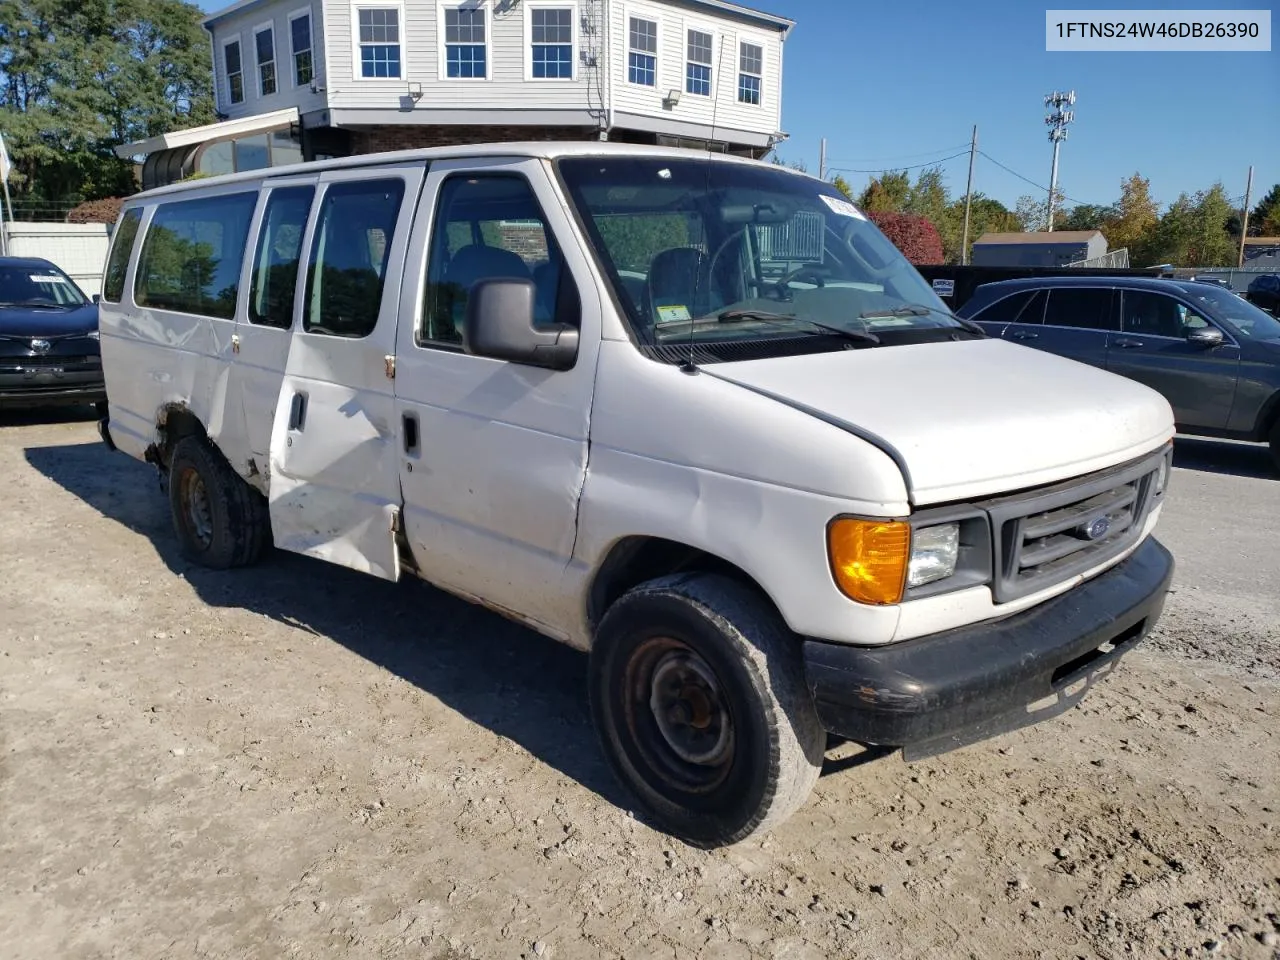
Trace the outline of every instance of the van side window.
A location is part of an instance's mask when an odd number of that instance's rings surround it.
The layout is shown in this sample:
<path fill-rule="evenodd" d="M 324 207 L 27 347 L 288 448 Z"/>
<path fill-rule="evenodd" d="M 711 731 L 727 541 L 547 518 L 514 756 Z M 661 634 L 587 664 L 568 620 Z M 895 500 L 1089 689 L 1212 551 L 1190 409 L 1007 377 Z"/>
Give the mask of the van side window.
<path fill-rule="evenodd" d="M 535 282 L 535 323 L 546 324 L 558 319 L 577 324 L 576 291 L 532 189 L 523 177 L 511 175 L 463 176 L 446 179 L 441 187 L 430 250 L 424 296 L 423 323 L 415 338 L 420 346 L 460 345 L 470 290 L 478 282 L 489 279 L 526 279 Z"/>
<path fill-rule="evenodd" d="M 249 225 L 257 200 L 257 191 L 251 192 L 160 204 L 155 210 L 143 242 L 135 284 L 134 298 L 139 305 L 215 318 L 230 319 L 235 315 L 240 274 Z"/>
<path fill-rule="evenodd" d="M 271 190 L 262 221 L 251 279 L 248 314 L 251 322 L 283 329 L 289 328 L 292 323 L 296 284 L 303 235 L 315 189 L 311 186 L 299 186 Z"/>
<path fill-rule="evenodd" d="M 307 332 L 353 338 L 367 337 L 376 326 L 380 310 L 388 258 L 404 192 L 404 181 L 399 178 L 333 183 L 325 190 L 309 258 L 303 327 Z"/>
<path fill-rule="evenodd" d="M 115 230 L 104 278 L 102 299 L 108 302 L 119 303 L 123 296 L 128 265 L 141 220 L 141 212 L 139 207 L 126 211 Z"/>

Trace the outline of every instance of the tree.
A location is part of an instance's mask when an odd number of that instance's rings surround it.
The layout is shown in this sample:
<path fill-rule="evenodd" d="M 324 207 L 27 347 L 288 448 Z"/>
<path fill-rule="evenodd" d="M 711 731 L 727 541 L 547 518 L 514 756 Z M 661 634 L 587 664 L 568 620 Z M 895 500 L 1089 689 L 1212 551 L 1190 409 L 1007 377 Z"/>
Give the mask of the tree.
<path fill-rule="evenodd" d="M 963 213 L 961 209 L 959 220 L 955 217 L 944 175 L 940 167 L 930 167 L 921 171 L 909 192 L 904 207 L 904 212 L 923 217 L 934 225 L 940 236 L 943 246 L 943 261 L 948 262 L 958 262 L 963 225 Z"/>
<path fill-rule="evenodd" d="M 1103 230 L 1111 250 L 1128 248 L 1132 251 L 1141 247 L 1149 238 L 1159 219 L 1159 208 L 1150 195 L 1150 181 L 1136 173 L 1121 182 L 1121 199 L 1115 204 L 1116 215 L 1104 224 Z"/>
<path fill-rule="evenodd" d="M 943 248 L 941 239 L 934 225 L 924 217 L 885 211 L 872 211 L 868 215 L 871 220 L 912 264 L 937 264 L 943 262 Z"/>
<path fill-rule="evenodd" d="M 1042 199 L 1029 195 L 1023 195 L 1018 199 L 1014 214 L 1022 230 L 1030 232 L 1043 231 L 1048 229 L 1048 204 L 1047 197 Z M 1065 196 L 1060 190 L 1055 193 L 1055 211 L 1061 209 L 1065 200 Z"/>
<path fill-rule="evenodd" d="M 1209 190 L 1197 192 L 1193 197 L 1183 192 L 1160 218 L 1155 227 L 1138 247 L 1139 263 L 1165 263 L 1190 267 L 1230 266 L 1234 261 L 1237 248 L 1226 228 L 1232 212 L 1230 201 L 1221 183 L 1215 183 Z"/>
<path fill-rule="evenodd" d="M 902 212 L 912 189 L 908 173 L 904 171 L 887 171 L 878 178 L 873 178 L 859 196 L 857 206 L 868 212 Z"/>
<path fill-rule="evenodd" d="M 1280 183 L 1276 183 L 1263 197 L 1250 213 L 1249 228 L 1249 236 L 1275 236 L 1280 235 Z"/>
<path fill-rule="evenodd" d="M 212 121 L 212 77 L 208 39 L 199 24 L 200 8 L 179 0 L 0 0 L 0 124 L 15 167 L 11 185 L 16 201 L 64 204 L 133 192 L 132 165 L 114 156 L 113 146 L 174 129 Z"/>
<path fill-rule="evenodd" d="M 1055 229 L 1083 231 L 1088 230 L 1102 230 L 1109 221 L 1119 216 L 1119 209 L 1115 206 L 1105 206 L 1093 204 L 1079 204 L 1065 212 L 1061 220 L 1055 222 Z"/>
<path fill-rule="evenodd" d="M 986 196 L 980 192 L 975 192 L 970 203 L 970 227 L 968 236 L 969 252 L 971 257 L 973 242 L 987 232 L 1013 232 L 1022 230 L 1016 215 L 999 201 Z M 963 237 L 964 210 L 965 206 L 964 197 L 955 199 L 948 210 L 947 217 L 953 223 L 958 224 L 958 236 Z M 960 263 L 958 243 L 955 251 L 945 250 L 948 263 Z"/>
<path fill-rule="evenodd" d="M 831 184 L 847 198 L 851 200 L 854 200 L 852 189 L 849 183 L 841 175 L 836 174 L 831 181 Z"/>

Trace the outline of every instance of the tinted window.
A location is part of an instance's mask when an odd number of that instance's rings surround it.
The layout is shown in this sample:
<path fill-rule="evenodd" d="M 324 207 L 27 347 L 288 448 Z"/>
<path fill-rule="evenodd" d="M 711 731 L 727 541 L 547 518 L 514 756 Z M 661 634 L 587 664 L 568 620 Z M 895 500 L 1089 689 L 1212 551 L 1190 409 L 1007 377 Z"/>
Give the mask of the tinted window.
<path fill-rule="evenodd" d="M 971 318 L 976 321 L 1006 324 L 1016 322 L 1023 309 L 1035 294 L 1032 290 L 1006 296 L 987 307 Z"/>
<path fill-rule="evenodd" d="M 1048 301 L 1043 323 L 1049 325 L 1099 330 L 1111 330 L 1115 328 L 1111 305 L 1112 301 L 1112 291 L 1108 289 L 1079 289 L 1053 288 L 1048 291 Z"/>
<path fill-rule="evenodd" d="M 22 263 L 0 266 L 0 305 L 32 305 L 69 307 L 83 305 L 86 301 L 84 295 L 67 275 L 53 265 L 38 263 Z"/>
<path fill-rule="evenodd" d="M 1148 336 L 1183 337 L 1184 307 L 1171 297 L 1163 294 L 1137 290 L 1124 290 L 1122 296 L 1122 319 L 1124 332 Z"/>
<path fill-rule="evenodd" d="M 143 242 L 135 285 L 135 300 L 141 305 L 225 319 L 234 317 L 240 272 L 249 225 L 257 199 L 255 192 L 165 203 L 156 208 Z"/>
<path fill-rule="evenodd" d="M 309 332 L 356 338 L 367 336 L 376 326 L 381 304 L 386 268 L 404 189 L 403 179 L 390 179 L 332 184 L 325 192 L 309 258 L 304 327 Z"/>
<path fill-rule="evenodd" d="M 536 284 L 535 322 L 548 323 L 571 312 L 563 297 L 571 295 L 571 281 L 566 280 L 562 292 L 563 261 L 528 183 L 520 176 L 490 176 L 486 177 L 457 177 L 447 180 L 441 188 L 428 269 L 424 309 L 424 328 L 419 335 L 419 342 L 429 341 L 435 344 L 460 344 L 470 289 L 481 280 L 501 278 L 530 279 Z"/>
<path fill-rule="evenodd" d="M 116 227 L 104 277 L 102 298 L 109 302 L 118 303 L 122 299 L 129 259 L 139 227 L 141 216 L 140 209 L 127 210 Z"/>
<path fill-rule="evenodd" d="M 297 275 L 304 229 L 314 193 L 314 187 L 303 186 L 273 190 L 269 197 L 260 233 L 251 280 L 249 319 L 253 322 L 280 328 L 289 328 L 292 322 Z"/>

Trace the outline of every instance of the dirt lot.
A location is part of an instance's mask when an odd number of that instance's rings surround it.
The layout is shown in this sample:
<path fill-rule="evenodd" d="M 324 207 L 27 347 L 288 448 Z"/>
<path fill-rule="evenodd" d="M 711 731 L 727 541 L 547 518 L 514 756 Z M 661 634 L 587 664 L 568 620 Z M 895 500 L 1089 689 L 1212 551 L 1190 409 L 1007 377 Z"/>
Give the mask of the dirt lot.
<path fill-rule="evenodd" d="M 834 760 L 807 808 L 768 839 L 717 852 L 693 851 L 647 828 L 605 769 L 587 717 L 582 656 L 420 584 L 393 585 L 281 553 L 254 570 L 215 575 L 181 561 L 151 469 L 103 449 L 87 419 L 47 414 L 0 417 L 0 957 L 16 958 L 283 957 L 979 957 L 1280 956 L 1280 489 L 1260 448 L 1184 440 L 1161 535 L 1181 564 L 1160 632 L 1076 710 L 1055 721 L 910 767 L 894 756 L 861 766 Z"/>

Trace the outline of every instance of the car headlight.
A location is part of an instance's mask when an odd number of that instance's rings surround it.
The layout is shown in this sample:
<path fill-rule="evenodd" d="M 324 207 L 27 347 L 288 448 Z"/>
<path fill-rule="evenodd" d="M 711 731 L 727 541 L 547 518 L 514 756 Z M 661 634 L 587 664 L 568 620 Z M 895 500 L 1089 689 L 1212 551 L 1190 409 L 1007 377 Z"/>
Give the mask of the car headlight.
<path fill-rule="evenodd" d="M 947 523 L 915 530 L 912 537 L 906 584 L 908 588 L 919 587 L 954 575 L 958 564 L 960 545 L 959 523 Z"/>

